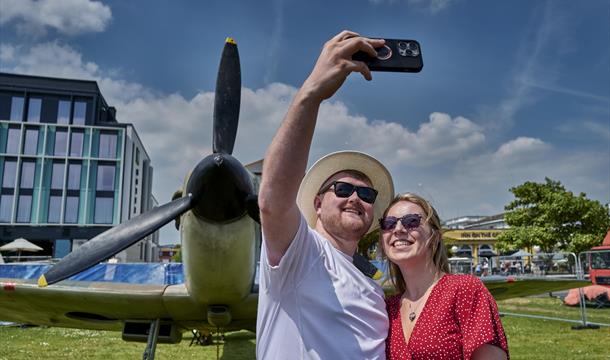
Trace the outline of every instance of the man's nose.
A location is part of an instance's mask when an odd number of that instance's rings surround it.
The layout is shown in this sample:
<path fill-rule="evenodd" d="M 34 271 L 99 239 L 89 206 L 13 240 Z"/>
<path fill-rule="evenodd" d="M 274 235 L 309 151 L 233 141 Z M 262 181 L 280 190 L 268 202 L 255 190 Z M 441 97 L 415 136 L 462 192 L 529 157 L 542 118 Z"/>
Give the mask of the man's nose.
<path fill-rule="evenodd" d="M 354 192 L 348 197 L 348 201 L 354 202 L 357 201 L 362 201 L 358 195 L 356 190 L 354 190 Z"/>

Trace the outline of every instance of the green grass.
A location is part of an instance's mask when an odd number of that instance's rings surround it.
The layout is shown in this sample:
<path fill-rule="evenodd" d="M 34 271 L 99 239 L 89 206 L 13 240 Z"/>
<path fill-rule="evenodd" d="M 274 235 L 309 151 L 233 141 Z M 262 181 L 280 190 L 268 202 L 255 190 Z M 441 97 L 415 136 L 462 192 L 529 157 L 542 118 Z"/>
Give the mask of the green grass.
<path fill-rule="evenodd" d="M 601 359 L 610 360 L 610 327 L 602 327 L 598 329 L 572 330 L 572 326 L 577 324 L 559 321 L 535 319 L 511 316 L 503 316 L 502 321 L 508 340 L 511 359 Z M 501 312 L 537 315 L 575 320 L 581 320 L 581 313 L 579 307 L 564 306 L 561 300 L 553 298 L 538 298 L 531 297 L 511 299 L 497 302 Z M 587 308 L 587 321 L 610 324 L 610 308 L 602 309 L 595 309 Z"/>
<path fill-rule="evenodd" d="M 55 328 L 32 327 L 28 328 L 8 327 L 0 327 L 0 360 L 39 359 L 98 359 L 102 360 L 121 359 L 141 359 L 146 343 L 126 342 L 122 340 L 120 332 L 116 332 Z M 182 342 L 178 344 L 158 344 L 155 359 L 216 359 L 217 346 L 189 346 L 191 339 L 190 333 L 185 333 Z M 229 360 L 253 359 L 255 352 L 255 337 L 254 333 L 246 331 L 226 333 L 224 345 L 219 348 L 220 359 Z"/>
<path fill-rule="evenodd" d="M 122 342 L 120 333 L 70 329 L 33 327 L 24 329 L 13 327 L 0 327 L 0 360 L 17 359 L 41 359 L 141 359 L 145 343 Z M 511 359 L 601 359 L 610 360 L 610 327 L 603 327 L 597 330 L 571 330 L 572 323 L 506 316 L 501 318 L 507 334 Z M 498 302 L 499 307 L 502 312 L 524 313 L 580 320 L 580 309 L 562 305 L 560 300 L 552 298 L 519 298 Z M 216 358 L 216 346 L 189 346 L 191 335 L 185 332 L 183 341 L 178 345 L 162 344 L 157 345 L 156 359 L 200 359 L 207 360 Z M 220 358 L 225 360 L 238 359 L 253 359 L 255 351 L 255 336 L 252 332 L 243 331 L 226 334 L 225 343 L 220 346 Z M 610 309 L 588 309 L 587 313 L 589 321 L 604 323 L 610 323 Z"/>

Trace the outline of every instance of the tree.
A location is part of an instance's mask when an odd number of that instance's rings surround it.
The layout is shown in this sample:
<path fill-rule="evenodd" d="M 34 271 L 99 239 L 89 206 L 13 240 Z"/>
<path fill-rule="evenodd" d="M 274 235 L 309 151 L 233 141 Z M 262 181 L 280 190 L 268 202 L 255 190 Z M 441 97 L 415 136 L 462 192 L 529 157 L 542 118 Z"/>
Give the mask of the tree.
<path fill-rule="evenodd" d="M 563 187 L 560 182 L 545 178 L 545 183 L 526 182 L 510 189 L 516 199 L 505 206 L 505 219 L 510 228 L 499 236 L 496 245 L 501 251 L 523 249 L 530 249 L 537 244 L 543 252 L 550 252 L 560 250 L 578 253 L 599 244 L 610 227 L 610 217 L 606 208 L 598 201 L 587 199 L 585 193 L 581 193 L 577 196 Z"/>
<path fill-rule="evenodd" d="M 174 254 L 172 257 L 172 262 L 182 262 L 181 247 L 181 245 L 176 245 L 174 248 Z"/>
<path fill-rule="evenodd" d="M 377 229 L 366 235 L 359 241 L 358 246 L 357 252 L 367 258 L 369 258 L 369 252 L 371 248 L 379 243 L 379 229 Z M 379 247 L 376 251 L 380 251 Z"/>

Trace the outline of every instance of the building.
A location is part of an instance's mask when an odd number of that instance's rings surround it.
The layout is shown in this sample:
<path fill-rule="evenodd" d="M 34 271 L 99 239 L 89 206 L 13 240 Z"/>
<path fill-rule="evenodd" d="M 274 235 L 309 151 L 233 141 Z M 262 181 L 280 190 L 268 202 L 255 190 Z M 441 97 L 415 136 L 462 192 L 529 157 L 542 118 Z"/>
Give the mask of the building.
<path fill-rule="evenodd" d="M 510 227 L 506 224 L 503 213 L 491 216 L 464 216 L 443 221 L 443 228 L 450 230 L 444 233 L 444 238 L 446 243 L 458 248 L 452 255 L 459 257 L 472 257 L 478 260 L 481 257 L 493 257 L 498 255 L 494 247 L 496 241 L 495 238 L 505 229 Z"/>
<path fill-rule="evenodd" d="M 153 171 L 149 157 L 132 124 L 119 123 L 116 118 L 116 110 L 107 104 L 95 81 L 74 80 L 0 73 L 0 240 L 0 245 L 21 236 L 44 248 L 44 255 L 61 258 L 94 236 L 153 207 L 157 202 L 151 193 Z M 152 261 L 157 259 L 158 233 L 154 233 L 116 256 L 121 261 Z"/>
<path fill-rule="evenodd" d="M 159 260 L 160 262 L 167 263 L 174 261 L 176 255 L 180 253 L 181 251 L 181 246 L 176 244 L 169 244 L 171 245 L 160 246 L 158 250 L 159 252 L 159 256 L 158 254 Z"/>

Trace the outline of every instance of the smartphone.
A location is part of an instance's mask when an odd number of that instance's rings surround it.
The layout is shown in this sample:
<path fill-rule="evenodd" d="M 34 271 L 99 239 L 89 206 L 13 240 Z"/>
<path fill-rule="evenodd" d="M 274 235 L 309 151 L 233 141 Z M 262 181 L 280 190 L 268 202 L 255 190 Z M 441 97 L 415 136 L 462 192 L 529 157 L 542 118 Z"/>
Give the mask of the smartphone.
<path fill-rule="evenodd" d="M 377 53 L 377 57 L 372 57 L 367 53 L 360 51 L 354 54 L 352 59 L 365 62 L 371 71 L 402 72 L 420 72 L 423 67 L 421 48 L 420 44 L 416 40 L 398 39 L 385 39 L 384 46 L 376 49 Z"/>

